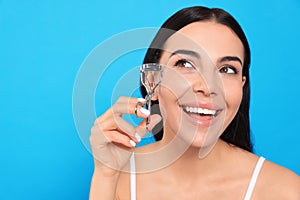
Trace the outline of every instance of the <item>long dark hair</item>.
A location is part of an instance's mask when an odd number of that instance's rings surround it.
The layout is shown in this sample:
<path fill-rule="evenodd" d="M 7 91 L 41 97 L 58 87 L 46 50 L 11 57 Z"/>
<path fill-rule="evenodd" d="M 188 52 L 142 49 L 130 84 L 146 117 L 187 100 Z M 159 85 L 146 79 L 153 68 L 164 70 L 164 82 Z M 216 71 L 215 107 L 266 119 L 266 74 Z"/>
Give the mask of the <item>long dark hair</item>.
<path fill-rule="evenodd" d="M 186 8 L 177 12 L 172 16 L 163 24 L 153 40 L 149 48 L 148 49 L 145 57 L 143 63 L 158 63 L 162 53 L 163 46 L 166 41 L 174 32 L 164 30 L 170 30 L 177 31 L 182 28 L 191 23 L 201 21 L 212 21 L 226 26 L 235 32 L 243 44 L 244 48 L 244 63 L 242 73 L 242 75 L 246 77 L 246 81 L 243 87 L 243 95 L 240 107 L 236 115 L 232 121 L 221 136 L 222 140 L 246 150 L 252 152 L 252 145 L 250 135 L 250 121 L 249 117 L 250 97 L 250 81 L 249 77 L 250 57 L 250 48 L 246 37 L 240 25 L 230 14 L 223 10 L 218 8 L 210 8 L 199 6 L 192 7 Z M 159 129 L 157 133 L 154 133 L 154 136 L 157 141 L 162 139 L 163 133 L 163 129 Z M 145 89 L 141 84 L 141 91 L 144 97 L 147 94 Z M 152 104 L 158 104 L 158 101 L 153 101 Z"/>

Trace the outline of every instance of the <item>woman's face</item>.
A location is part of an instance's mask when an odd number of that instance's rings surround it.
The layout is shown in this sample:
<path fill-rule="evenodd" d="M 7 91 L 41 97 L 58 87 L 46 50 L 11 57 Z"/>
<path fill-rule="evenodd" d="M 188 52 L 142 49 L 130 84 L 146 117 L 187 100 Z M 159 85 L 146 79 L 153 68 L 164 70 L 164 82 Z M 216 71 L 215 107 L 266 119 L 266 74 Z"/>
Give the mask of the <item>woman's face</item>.
<path fill-rule="evenodd" d="M 163 75 L 163 80 L 157 91 L 160 106 L 164 120 L 164 140 L 171 140 L 178 132 L 182 132 L 181 137 L 187 137 L 193 134 L 192 146 L 201 147 L 214 144 L 230 123 L 236 114 L 240 105 L 242 98 L 242 89 L 246 80 L 242 75 L 242 69 L 244 58 L 244 48 L 242 43 L 235 33 L 231 29 L 224 25 L 209 21 L 203 22 L 195 22 L 188 25 L 179 30 L 179 37 L 175 35 L 170 37 L 165 44 L 160 63 L 166 66 Z M 183 36 L 186 39 L 177 39 Z"/>

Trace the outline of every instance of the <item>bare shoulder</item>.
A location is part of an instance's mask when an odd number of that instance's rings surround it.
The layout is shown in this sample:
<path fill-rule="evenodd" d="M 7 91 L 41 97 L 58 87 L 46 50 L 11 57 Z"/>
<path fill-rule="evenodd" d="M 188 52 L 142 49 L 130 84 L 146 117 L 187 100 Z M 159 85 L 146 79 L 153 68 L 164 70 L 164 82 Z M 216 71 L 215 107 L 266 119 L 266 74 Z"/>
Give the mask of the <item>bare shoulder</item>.
<path fill-rule="evenodd" d="M 257 199 L 289 199 L 294 200 L 292 199 L 299 200 L 300 198 L 300 177 L 292 171 L 288 169 L 266 160 L 261 170 L 257 184 L 256 188 L 257 192 L 256 194 L 261 198 Z"/>
<path fill-rule="evenodd" d="M 265 160 L 263 164 L 257 180 L 256 184 L 254 188 L 253 195 L 252 199 L 270 199 L 274 200 L 279 199 L 300 200 L 300 176 L 288 169 L 284 167 L 269 161 Z M 258 161 L 259 157 L 252 153 L 242 150 L 238 148 L 235 148 L 238 158 L 237 156 L 236 160 L 240 160 L 239 162 L 235 162 L 241 168 L 241 166 L 253 166 L 251 167 L 254 171 L 254 168 Z"/>

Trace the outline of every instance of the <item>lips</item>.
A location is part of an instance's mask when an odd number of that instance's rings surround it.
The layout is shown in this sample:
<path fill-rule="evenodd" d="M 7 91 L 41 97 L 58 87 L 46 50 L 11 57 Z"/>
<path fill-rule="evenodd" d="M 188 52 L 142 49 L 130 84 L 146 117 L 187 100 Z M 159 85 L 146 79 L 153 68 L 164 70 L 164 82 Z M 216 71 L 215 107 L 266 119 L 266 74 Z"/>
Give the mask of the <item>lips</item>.
<path fill-rule="evenodd" d="M 188 113 L 192 113 L 202 115 L 208 115 L 215 116 L 217 112 L 217 110 L 213 110 L 199 107 L 194 107 L 186 106 L 182 108 L 184 109 L 184 111 Z"/>
<path fill-rule="evenodd" d="M 207 127 L 212 125 L 222 110 L 217 106 L 210 104 L 186 104 L 180 106 L 184 112 L 183 112 L 189 121 L 198 126 L 200 125 L 201 126 Z"/>

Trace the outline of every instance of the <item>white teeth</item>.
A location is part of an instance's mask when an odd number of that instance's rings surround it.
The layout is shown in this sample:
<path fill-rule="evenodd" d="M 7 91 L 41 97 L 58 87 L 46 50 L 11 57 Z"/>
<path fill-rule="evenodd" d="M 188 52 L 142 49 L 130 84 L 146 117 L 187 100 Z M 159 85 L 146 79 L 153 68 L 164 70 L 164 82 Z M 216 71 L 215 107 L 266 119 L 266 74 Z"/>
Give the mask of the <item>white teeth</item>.
<path fill-rule="evenodd" d="M 199 108 L 195 107 L 184 107 L 185 111 L 188 112 L 202 114 L 211 115 L 215 115 L 217 111 L 215 110 L 211 110 L 198 107 Z"/>

